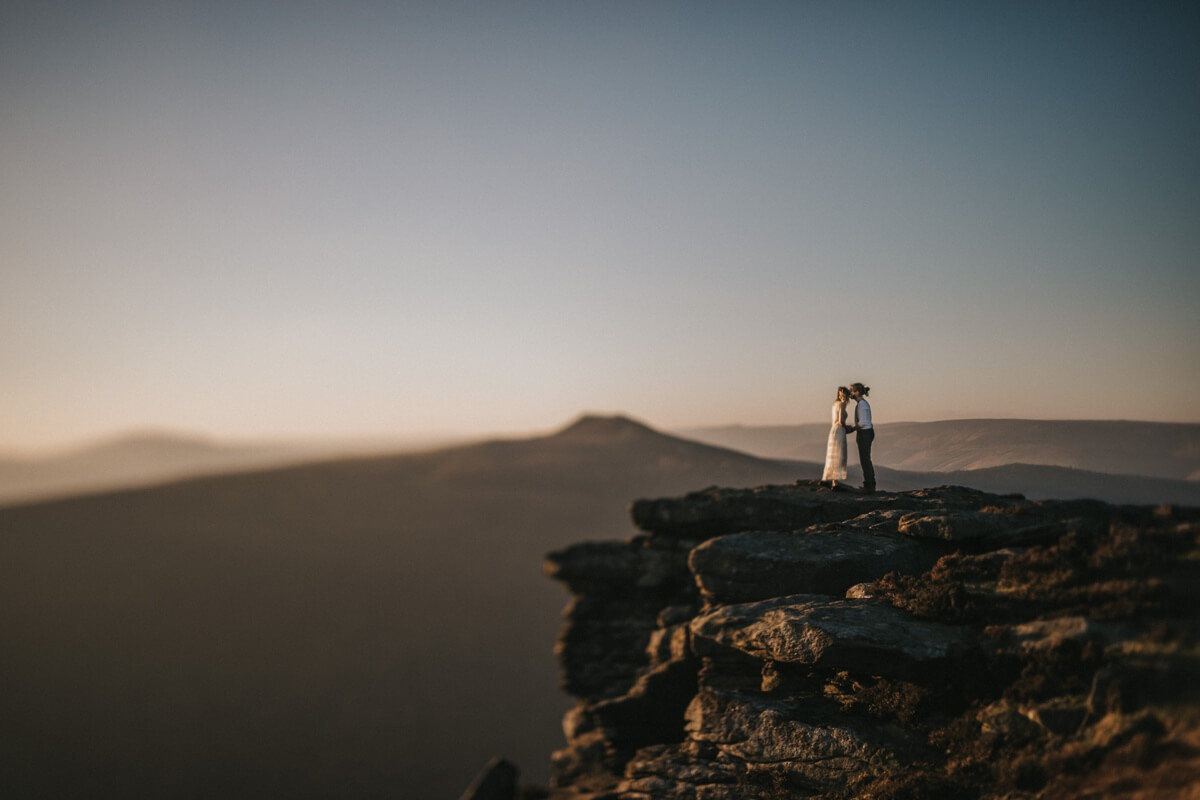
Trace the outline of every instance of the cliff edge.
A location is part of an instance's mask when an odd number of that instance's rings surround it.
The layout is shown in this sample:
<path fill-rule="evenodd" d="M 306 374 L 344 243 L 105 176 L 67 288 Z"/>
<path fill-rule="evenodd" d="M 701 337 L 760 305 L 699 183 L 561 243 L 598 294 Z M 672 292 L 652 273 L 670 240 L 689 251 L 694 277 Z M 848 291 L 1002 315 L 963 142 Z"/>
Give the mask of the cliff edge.
<path fill-rule="evenodd" d="M 557 647 L 564 687 L 578 702 L 564 720 L 566 746 L 554 755 L 551 797 L 561 800 L 769 800 L 780 798 L 938 798 L 1199 797 L 1200 778 L 1200 509 L 1118 507 L 1091 501 L 1036 501 L 955 487 L 870 495 L 836 492 L 803 482 L 745 490 L 713 488 L 679 498 L 635 501 L 630 511 L 640 533 L 627 541 L 585 542 L 548 555 L 545 569 L 573 593 Z"/>

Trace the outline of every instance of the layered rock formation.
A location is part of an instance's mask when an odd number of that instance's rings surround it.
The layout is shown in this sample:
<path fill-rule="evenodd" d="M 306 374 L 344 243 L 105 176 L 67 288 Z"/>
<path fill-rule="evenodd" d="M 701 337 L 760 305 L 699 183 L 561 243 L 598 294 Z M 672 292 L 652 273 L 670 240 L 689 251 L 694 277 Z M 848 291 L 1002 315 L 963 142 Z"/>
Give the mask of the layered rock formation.
<path fill-rule="evenodd" d="M 834 493 L 811 483 L 746 490 L 711 489 L 681 498 L 635 502 L 631 514 L 641 533 L 627 541 L 586 542 L 549 555 L 546 570 L 574 593 L 558 644 L 564 688 L 579 701 L 563 722 L 567 745 L 554 756 L 553 798 L 584 800 L 766 800 L 776 798 L 1023 798 L 1195 796 L 1200 779 L 1200 723 L 1197 594 L 1200 589 L 1200 512 L 1187 509 L 1115 507 L 1095 502 L 1035 502 L 955 487 L 891 494 Z"/>

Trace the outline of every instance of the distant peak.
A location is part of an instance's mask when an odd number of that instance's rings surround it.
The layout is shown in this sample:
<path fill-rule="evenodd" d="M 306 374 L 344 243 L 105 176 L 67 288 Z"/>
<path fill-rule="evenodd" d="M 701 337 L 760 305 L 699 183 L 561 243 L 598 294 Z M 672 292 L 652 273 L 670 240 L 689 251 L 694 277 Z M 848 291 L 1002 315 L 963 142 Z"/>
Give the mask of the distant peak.
<path fill-rule="evenodd" d="M 211 451 L 219 449 L 219 445 L 212 439 L 204 435 L 156 429 L 136 429 L 80 446 L 69 452 L 74 455 L 93 453 L 123 451 L 145 451 L 149 452 L 170 451 Z"/>
<path fill-rule="evenodd" d="M 584 414 L 558 433 L 558 437 L 573 438 L 625 438 L 637 435 L 657 435 L 657 432 L 647 425 L 622 415 L 607 416 L 592 414 Z"/>

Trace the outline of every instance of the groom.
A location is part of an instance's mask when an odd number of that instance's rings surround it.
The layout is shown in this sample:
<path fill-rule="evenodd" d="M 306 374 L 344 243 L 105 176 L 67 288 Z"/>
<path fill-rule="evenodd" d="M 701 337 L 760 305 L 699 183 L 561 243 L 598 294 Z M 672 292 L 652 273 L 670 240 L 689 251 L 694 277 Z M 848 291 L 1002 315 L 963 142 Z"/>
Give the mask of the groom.
<path fill-rule="evenodd" d="M 855 382 L 849 387 L 851 397 L 856 401 L 854 429 L 856 433 L 857 446 L 864 479 L 863 490 L 868 493 L 876 491 L 876 482 L 874 470 L 871 458 L 871 448 L 874 437 L 874 433 L 870 406 L 866 398 L 870 389 L 859 382 Z"/>

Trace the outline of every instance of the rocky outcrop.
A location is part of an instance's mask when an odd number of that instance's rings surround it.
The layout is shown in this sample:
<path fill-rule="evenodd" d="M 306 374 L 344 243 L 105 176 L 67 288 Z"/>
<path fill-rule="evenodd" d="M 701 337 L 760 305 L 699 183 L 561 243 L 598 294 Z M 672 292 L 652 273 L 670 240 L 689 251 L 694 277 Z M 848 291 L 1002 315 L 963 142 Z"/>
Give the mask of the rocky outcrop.
<path fill-rule="evenodd" d="M 637 501 L 630 510 L 640 533 L 629 540 L 578 544 L 547 556 L 547 571 L 574 593 L 557 646 L 565 688 L 578 702 L 564 721 L 565 747 L 554 755 L 552 797 L 564 800 L 770 800 L 777 798 L 1029 798 L 1182 796 L 1200 781 L 1200 631 L 1195 612 L 1200 592 L 1200 514 L 1194 510 L 1115 507 L 1093 502 L 1035 502 L 950 486 L 902 494 L 833 492 L 810 483 L 743 490 L 712 488 L 686 497 Z"/>

